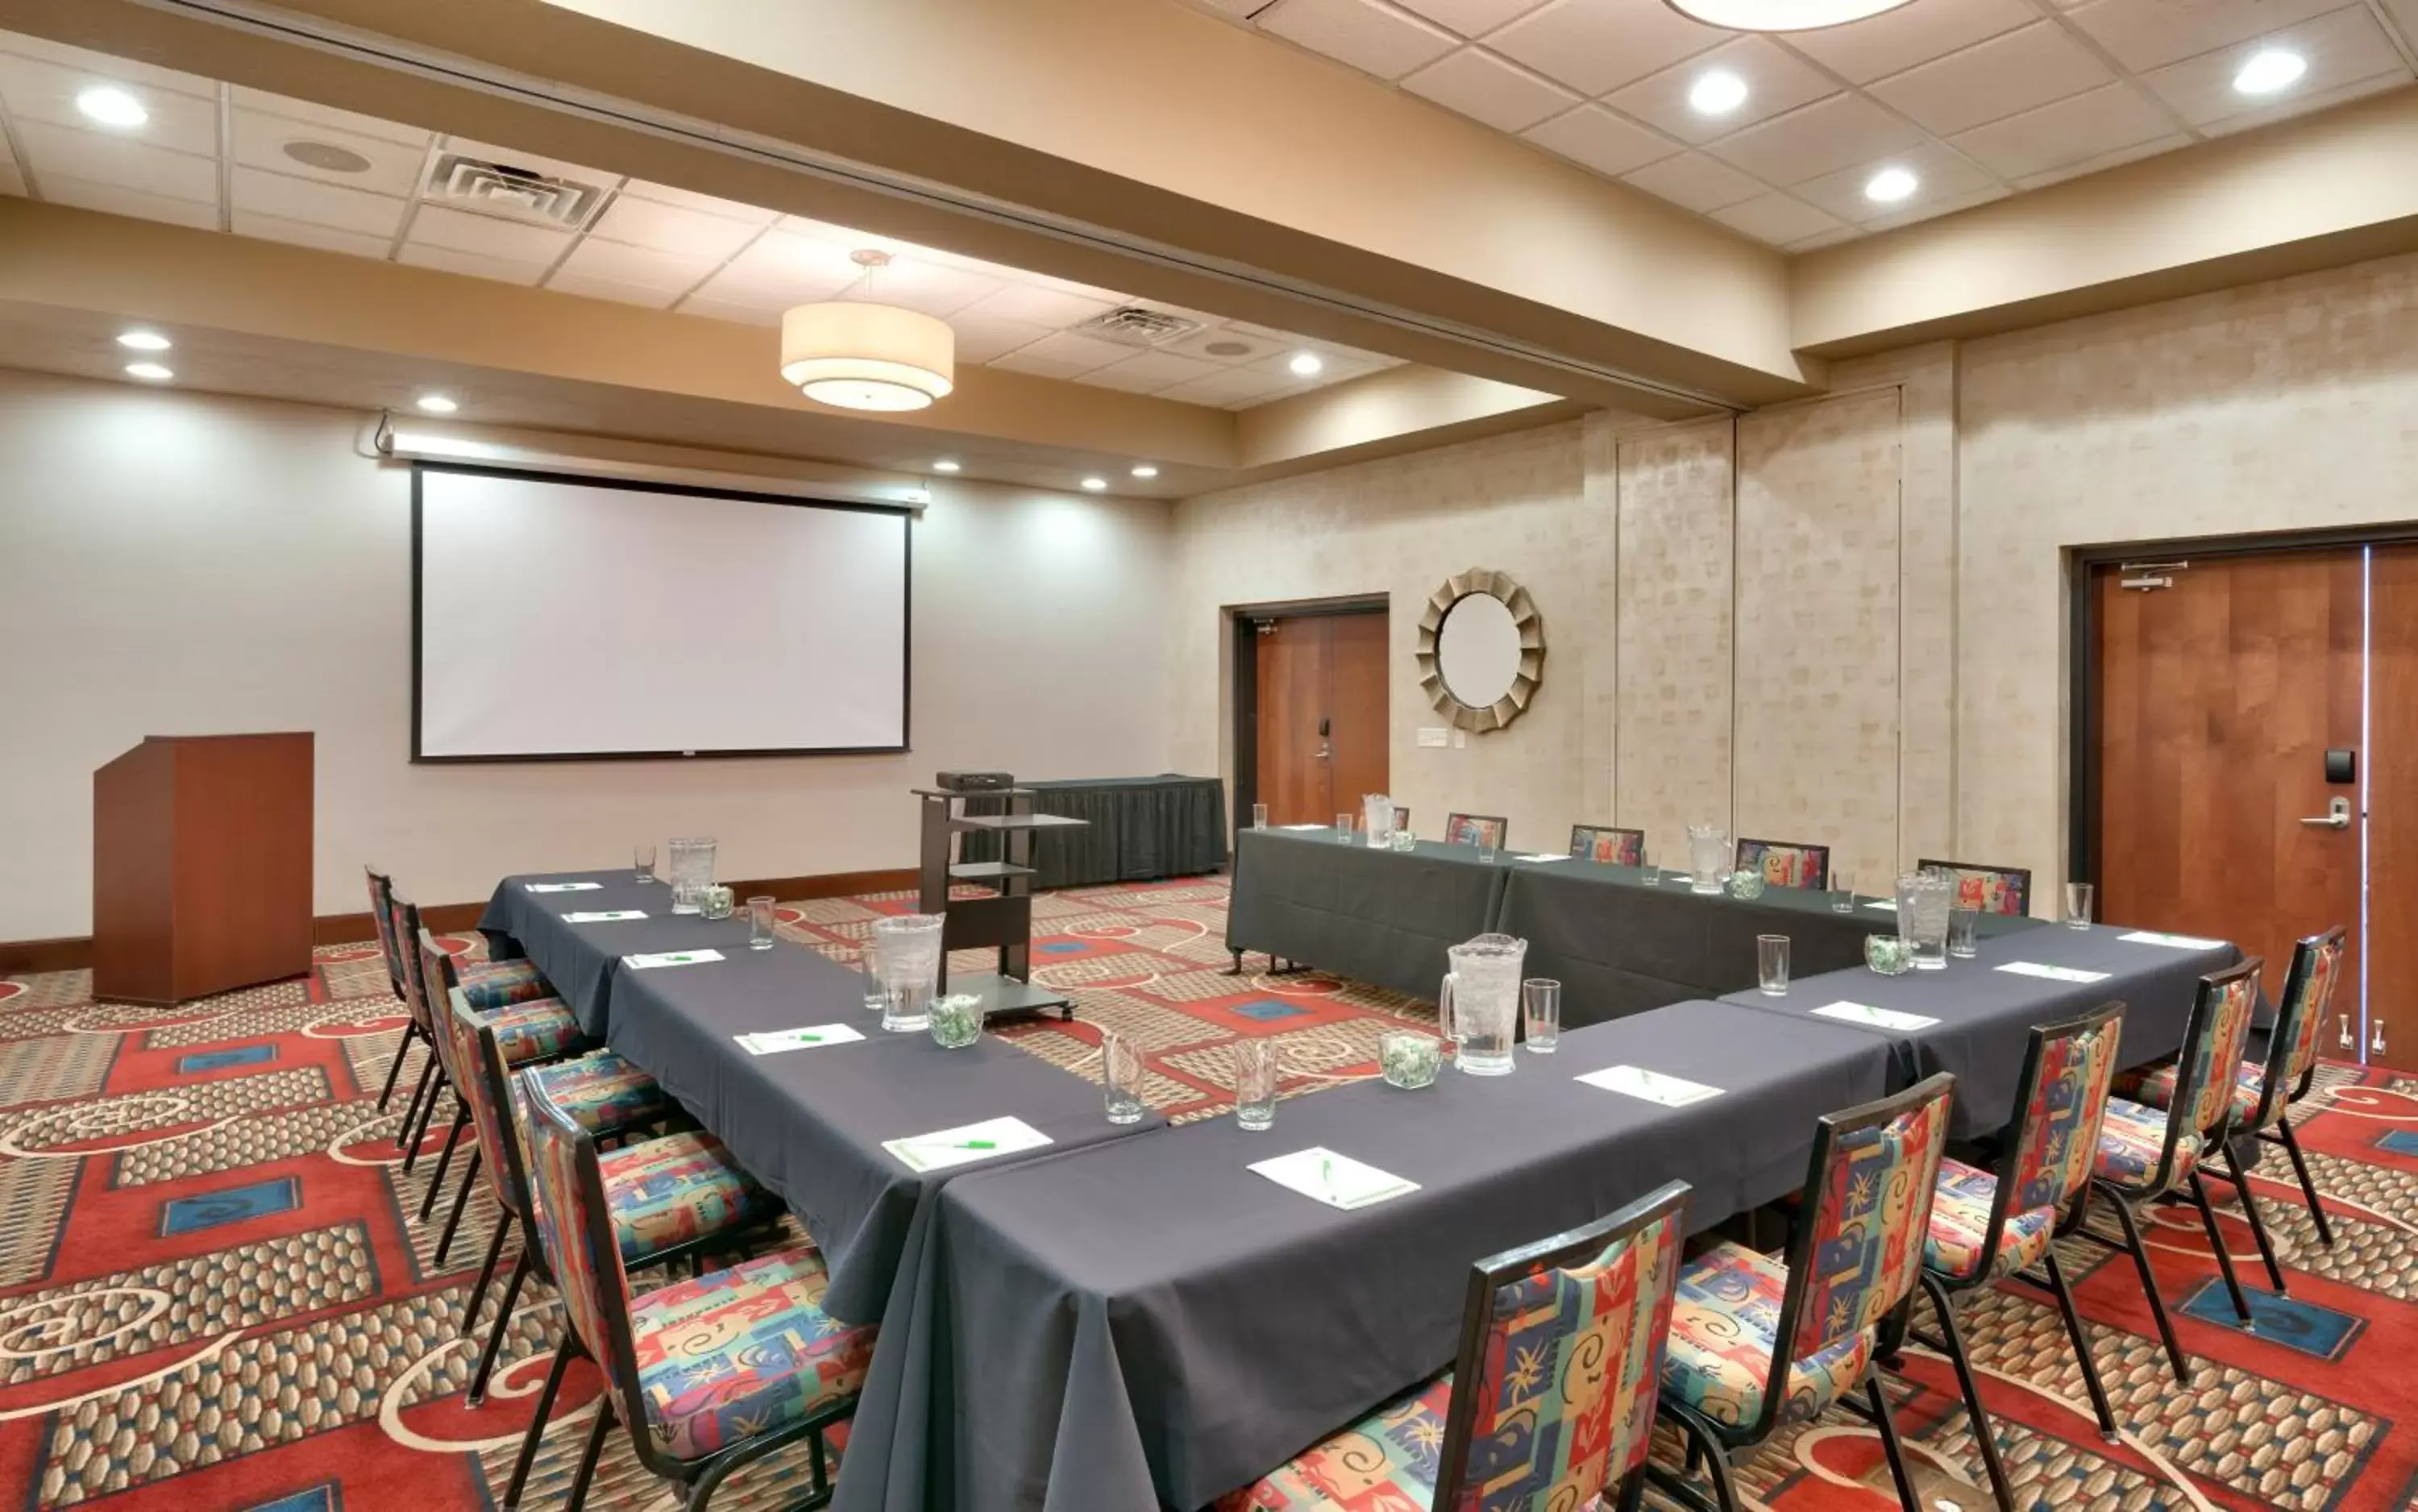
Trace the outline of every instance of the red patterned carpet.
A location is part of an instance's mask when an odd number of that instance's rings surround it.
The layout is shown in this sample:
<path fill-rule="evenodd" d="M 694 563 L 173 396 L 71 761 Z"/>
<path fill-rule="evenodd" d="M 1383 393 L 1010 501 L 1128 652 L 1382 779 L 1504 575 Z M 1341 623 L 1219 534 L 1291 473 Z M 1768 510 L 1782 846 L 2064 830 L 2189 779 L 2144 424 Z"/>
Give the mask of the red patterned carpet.
<path fill-rule="evenodd" d="M 423 1178 L 395 1168 L 391 1118 L 374 1107 L 400 1019 L 372 946 L 323 950 L 311 978 L 163 1012 L 93 1002 L 83 972 L 0 981 L 0 1505 L 129 1509 L 473 1509 L 494 1504 L 560 1318 L 550 1295 L 523 1297 L 514 1356 L 486 1407 L 467 1411 L 460 1316 L 492 1214 L 482 1192 L 445 1271 L 430 1265 L 435 1226 L 414 1223 Z M 2107 1382 L 2133 1436 L 2113 1448 L 2099 1442 L 2052 1306 L 2020 1291 L 1985 1296 L 1968 1322 L 2011 1470 L 2028 1505 L 2065 1508 L 2418 1507 L 2418 1432 L 2395 1433 L 2418 1394 L 2418 1080 L 2330 1066 L 2304 1112 L 2304 1137 L 2333 1213 L 2337 1244 L 2321 1247 L 2288 1180 L 2257 1182 L 2293 1281 L 2288 1303 L 2264 1300 L 2258 1336 L 2233 1329 L 2197 1220 L 2178 1214 L 2156 1231 L 2157 1263 L 2201 1370 L 2192 1392 L 2173 1386 L 2126 1261 L 2071 1248 Z M 1313 977 L 1224 977 L 1222 879 L 1055 893 L 1039 900 L 1038 971 L 1079 998 L 1080 1018 L 1008 1031 L 1033 1053 L 1080 1070 L 1105 1023 L 1148 1046 L 1154 1101 L 1179 1118 L 1218 1109 L 1235 1038 L 1278 1037 L 1297 1093 L 1366 1071 L 1383 1029 L 1428 1011 L 1389 994 Z M 1894 1504 L 1870 1432 L 1837 1413 L 1784 1437 L 1745 1474 L 1749 1493 L 1783 1512 L 1884 1512 Z M 1920 1459 L 1947 1476 L 1933 1492 L 1971 1512 L 1989 1504 L 1945 1367 L 1918 1357 L 1900 1413 Z M 784 910 L 793 936 L 844 955 L 879 913 L 907 909 L 904 896 L 806 902 Z M 596 1389 L 584 1372 L 574 1380 L 526 1505 L 559 1505 Z M 671 1505 L 617 1436 L 590 1507 L 614 1512 Z M 797 1466 L 778 1460 L 735 1479 L 715 1505 L 771 1508 L 795 1494 Z M 2224 1224 L 2250 1278 L 2257 1266 L 2245 1229 L 2228 1214 Z"/>

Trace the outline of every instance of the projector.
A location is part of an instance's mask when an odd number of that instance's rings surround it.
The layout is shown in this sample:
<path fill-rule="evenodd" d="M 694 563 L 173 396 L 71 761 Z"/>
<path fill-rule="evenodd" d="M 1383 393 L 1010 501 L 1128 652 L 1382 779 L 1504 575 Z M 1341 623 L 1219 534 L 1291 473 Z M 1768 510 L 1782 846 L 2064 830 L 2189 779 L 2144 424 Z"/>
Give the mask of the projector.
<path fill-rule="evenodd" d="M 1011 773 L 991 771 L 958 772 L 941 771 L 936 775 L 936 786 L 942 790 L 957 792 L 983 792 L 1005 789 L 1014 787 L 1014 779 Z"/>

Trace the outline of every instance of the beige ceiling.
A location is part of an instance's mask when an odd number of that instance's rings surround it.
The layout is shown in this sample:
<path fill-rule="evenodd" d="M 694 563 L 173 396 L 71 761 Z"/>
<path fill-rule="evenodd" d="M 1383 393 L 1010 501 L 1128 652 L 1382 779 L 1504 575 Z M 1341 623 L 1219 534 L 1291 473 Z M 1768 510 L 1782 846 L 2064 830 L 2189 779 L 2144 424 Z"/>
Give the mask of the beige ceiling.
<path fill-rule="evenodd" d="M 1382 81 L 1791 252 L 1822 248 L 2410 84 L 2418 59 L 2418 0 L 1919 0 L 1859 23 L 1783 36 L 1741 36 L 1695 23 L 1659 0 L 1189 0 L 1194 5 Z M 2307 73 L 2278 96 L 2246 97 L 2230 86 L 2242 59 L 2265 46 L 2288 46 L 2305 56 Z M 1748 84 L 1747 102 L 1720 118 L 1696 114 L 1686 98 L 1696 78 L 1720 68 Z M 1910 200 L 1889 206 L 1867 199 L 1862 186 L 1887 165 L 1914 171 L 1921 185 Z"/>

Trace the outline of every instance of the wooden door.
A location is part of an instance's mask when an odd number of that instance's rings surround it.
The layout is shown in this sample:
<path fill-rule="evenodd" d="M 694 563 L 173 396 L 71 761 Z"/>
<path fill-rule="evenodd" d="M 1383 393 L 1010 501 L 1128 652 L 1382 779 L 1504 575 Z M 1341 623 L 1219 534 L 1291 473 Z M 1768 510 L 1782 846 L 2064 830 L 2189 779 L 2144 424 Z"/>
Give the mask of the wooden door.
<path fill-rule="evenodd" d="M 2376 546 L 2370 561 L 2369 643 L 2369 730 L 2364 776 L 2368 817 L 2367 1020 L 2364 1034 L 2370 1062 L 2418 1071 L 2418 993 L 2410 986 L 2418 970 L 2418 545 Z M 2335 1027 L 2330 1025 L 2321 1043 L 2329 1055 L 2343 1055 Z"/>
<path fill-rule="evenodd" d="M 2362 841 L 2358 787 L 2328 784 L 2323 760 L 2328 748 L 2359 748 L 2363 710 L 2364 553 L 2357 548 L 2211 558 L 2152 575 L 2102 568 L 2093 581 L 2099 747 L 2099 916 L 2117 924 L 2230 939 L 2265 959 L 2268 990 L 2280 989 L 2297 939 L 2339 924 L 2351 929 L 2350 968 L 2334 1000 L 2357 1017 Z M 2340 827 L 2306 824 L 2338 796 L 2349 801 L 2349 821 Z M 2171 588 L 2123 588 L 2125 577 L 2168 576 Z M 2327 1053 L 2340 1054 L 2338 1025 L 2326 1026 Z"/>
<path fill-rule="evenodd" d="M 1385 791 L 1388 774 L 1386 660 L 1387 617 L 1381 612 L 1296 615 L 1261 620 L 1255 637 L 1256 710 L 1256 801 L 1269 804 L 1272 824 L 1331 823 L 1338 813 L 1358 811 L 1363 793 Z"/>

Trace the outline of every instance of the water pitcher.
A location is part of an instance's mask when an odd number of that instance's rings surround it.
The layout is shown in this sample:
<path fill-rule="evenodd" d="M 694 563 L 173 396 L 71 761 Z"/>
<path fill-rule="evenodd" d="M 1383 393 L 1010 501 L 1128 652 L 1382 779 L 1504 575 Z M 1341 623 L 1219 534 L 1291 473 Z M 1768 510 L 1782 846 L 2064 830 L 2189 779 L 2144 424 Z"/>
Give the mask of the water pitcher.
<path fill-rule="evenodd" d="M 1718 893 L 1722 889 L 1722 878 L 1731 867 L 1733 849 L 1730 838 L 1724 828 L 1711 824 L 1690 824 L 1688 828 L 1691 891 L 1698 893 Z"/>
<path fill-rule="evenodd" d="M 1368 846 L 1372 848 L 1387 848 L 1391 847 L 1396 824 L 1395 817 L 1396 807 L 1389 796 L 1379 794 L 1363 795 L 1365 827 Z"/>
<path fill-rule="evenodd" d="M 1940 970 L 1946 968 L 1946 944 L 1955 888 L 1953 878 L 1944 870 L 1934 868 L 1903 874 L 1897 880 L 1896 897 L 1899 932 L 1910 947 L 1916 970 Z"/>
<path fill-rule="evenodd" d="M 940 975 L 943 915 L 917 914 L 879 919 L 874 925 L 884 1003 L 881 1028 L 889 1031 L 922 1031 L 929 1025 L 929 1006 L 935 995 Z"/>
<path fill-rule="evenodd" d="M 693 915 L 700 913 L 704 890 L 713 882 L 717 841 L 711 838 L 674 838 L 669 843 L 669 880 L 673 891 L 673 913 Z"/>
<path fill-rule="evenodd" d="M 1458 1044 L 1457 1061 L 1462 1073 L 1495 1077 L 1514 1070 L 1513 1051 L 1526 940 L 1491 932 L 1447 949 L 1451 970 L 1444 977 L 1439 996 L 1439 1021 L 1446 1037 Z"/>

